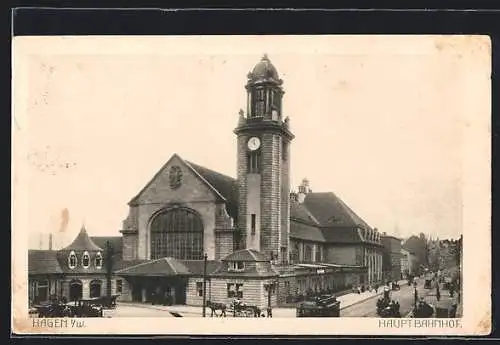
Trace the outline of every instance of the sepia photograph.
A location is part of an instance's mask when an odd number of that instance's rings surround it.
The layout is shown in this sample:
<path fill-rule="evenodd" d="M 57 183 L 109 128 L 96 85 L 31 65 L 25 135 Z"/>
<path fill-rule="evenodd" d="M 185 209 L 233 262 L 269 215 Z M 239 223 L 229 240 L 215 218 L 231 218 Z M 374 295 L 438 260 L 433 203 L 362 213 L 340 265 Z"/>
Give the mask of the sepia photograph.
<path fill-rule="evenodd" d="M 12 302 L 14 325 L 20 333 L 121 333 L 190 334 L 232 332 L 267 332 L 317 334 L 317 328 L 337 334 L 482 334 L 491 327 L 490 236 L 490 97 L 491 49 L 487 36 L 318 36 L 297 36 L 17 37 L 13 44 L 13 173 Z"/>

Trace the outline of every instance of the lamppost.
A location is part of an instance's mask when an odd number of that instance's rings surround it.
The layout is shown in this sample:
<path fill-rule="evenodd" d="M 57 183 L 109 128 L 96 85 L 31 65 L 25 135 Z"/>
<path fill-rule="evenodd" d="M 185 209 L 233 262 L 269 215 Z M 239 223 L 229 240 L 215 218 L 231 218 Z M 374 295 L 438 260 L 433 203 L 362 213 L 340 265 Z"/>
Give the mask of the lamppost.
<path fill-rule="evenodd" d="M 203 303 L 202 316 L 205 317 L 206 317 L 206 284 L 207 266 L 207 261 L 208 257 L 206 253 L 204 255 L 203 278 Z"/>
<path fill-rule="evenodd" d="M 110 241 L 106 241 L 105 248 L 105 253 L 106 281 L 106 294 L 108 298 L 111 298 L 112 287 L 113 265 L 113 261 L 114 249 Z"/>
<path fill-rule="evenodd" d="M 268 317 L 272 317 L 271 298 L 272 293 L 274 293 L 277 282 L 276 281 L 272 281 L 272 282 L 265 284 L 264 287 L 268 295 L 268 299 L 267 314 Z"/>

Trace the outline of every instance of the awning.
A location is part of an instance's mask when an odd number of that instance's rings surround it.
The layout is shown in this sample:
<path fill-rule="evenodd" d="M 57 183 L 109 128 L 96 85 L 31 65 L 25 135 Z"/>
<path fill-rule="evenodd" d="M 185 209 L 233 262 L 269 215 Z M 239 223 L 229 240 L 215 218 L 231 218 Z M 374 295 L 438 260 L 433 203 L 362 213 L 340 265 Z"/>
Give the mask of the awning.
<path fill-rule="evenodd" d="M 185 275 L 190 273 L 188 269 L 180 262 L 173 258 L 160 258 L 162 259 L 153 260 L 141 263 L 124 268 L 115 272 L 116 275 L 123 276 L 137 276 L 160 277 L 176 276 L 181 275 Z"/>

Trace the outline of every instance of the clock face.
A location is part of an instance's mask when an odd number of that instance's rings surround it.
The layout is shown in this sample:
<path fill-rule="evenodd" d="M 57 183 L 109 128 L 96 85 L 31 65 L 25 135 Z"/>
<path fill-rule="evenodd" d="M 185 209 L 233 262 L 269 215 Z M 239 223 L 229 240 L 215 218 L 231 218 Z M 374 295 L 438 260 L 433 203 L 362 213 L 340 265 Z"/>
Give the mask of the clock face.
<path fill-rule="evenodd" d="M 260 139 L 256 137 L 253 137 L 248 140 L 248 148 L 252 151 L 253 151 L 257 150 L 260 146 Z"/>

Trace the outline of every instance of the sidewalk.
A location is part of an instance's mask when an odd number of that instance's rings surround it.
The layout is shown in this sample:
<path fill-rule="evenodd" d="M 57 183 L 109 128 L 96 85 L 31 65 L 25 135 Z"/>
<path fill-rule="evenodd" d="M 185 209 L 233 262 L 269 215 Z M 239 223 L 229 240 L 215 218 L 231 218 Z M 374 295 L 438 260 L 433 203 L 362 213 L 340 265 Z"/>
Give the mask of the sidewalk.
<path fill-rule="evenodd" d="M 431 289 L 425 297 L 425 301 L 435 307 L 438 307 L 450 310 L 453 302 L 457 300 L 457 296 L 455 291 L 454 297 L 451 297 L 449 290 L 442 289 L 442 285 L 440 285 L 441 289 L 440 290 L 440 301 L 437 300 L 436 292 L 435 288 Z M 456 317 L 459 318 L 463 316 L 463 309 L 462 303 L 458 303 L 456 313 Z"/>
<path fill-rule="evenodd" d="M 356 293 L 349 293 L 336 298 L 341 302 L 341 310 L 346 308 L 363 302 L 376 297 L 383 295 L 384 286 L 379 286 L 378 293 L 376 293 L 373 291 L 366 291 L 360 294 Z M 397 282 L 401 288 L 407 284 L 407 280 L 401 280 Z"/>
<path fill-rule="evenodd" d="M 170 312 L 175 312 L 187 317 L 193 317 L 195 316 L 200 317 L 202 314 L 202 307 L 200 306 L 177 305 L 169 306 L 156 305 L 130 302 L 118 302 L 118 306 L 120 304 L 128 305 L 136 307 L 153 309 Z M 349 293 L 336 298 L 341 302 L 341 310 L 351 306 L 368 300 L 374 298 L 383 294 L 383 285 L 379 289 L 378 293 L 366 291 L 360 294 L 356 293 Z M 273 317 L 296 317 L 296 308 L 292 307 L 285 308 L 283 307 L 273 307 Z M 405 279 L 398 282 L 402 288 L 407 282 Z M 211 312 L 209 308 L 206 308 L 206 315 L 209 316 Z"/>

